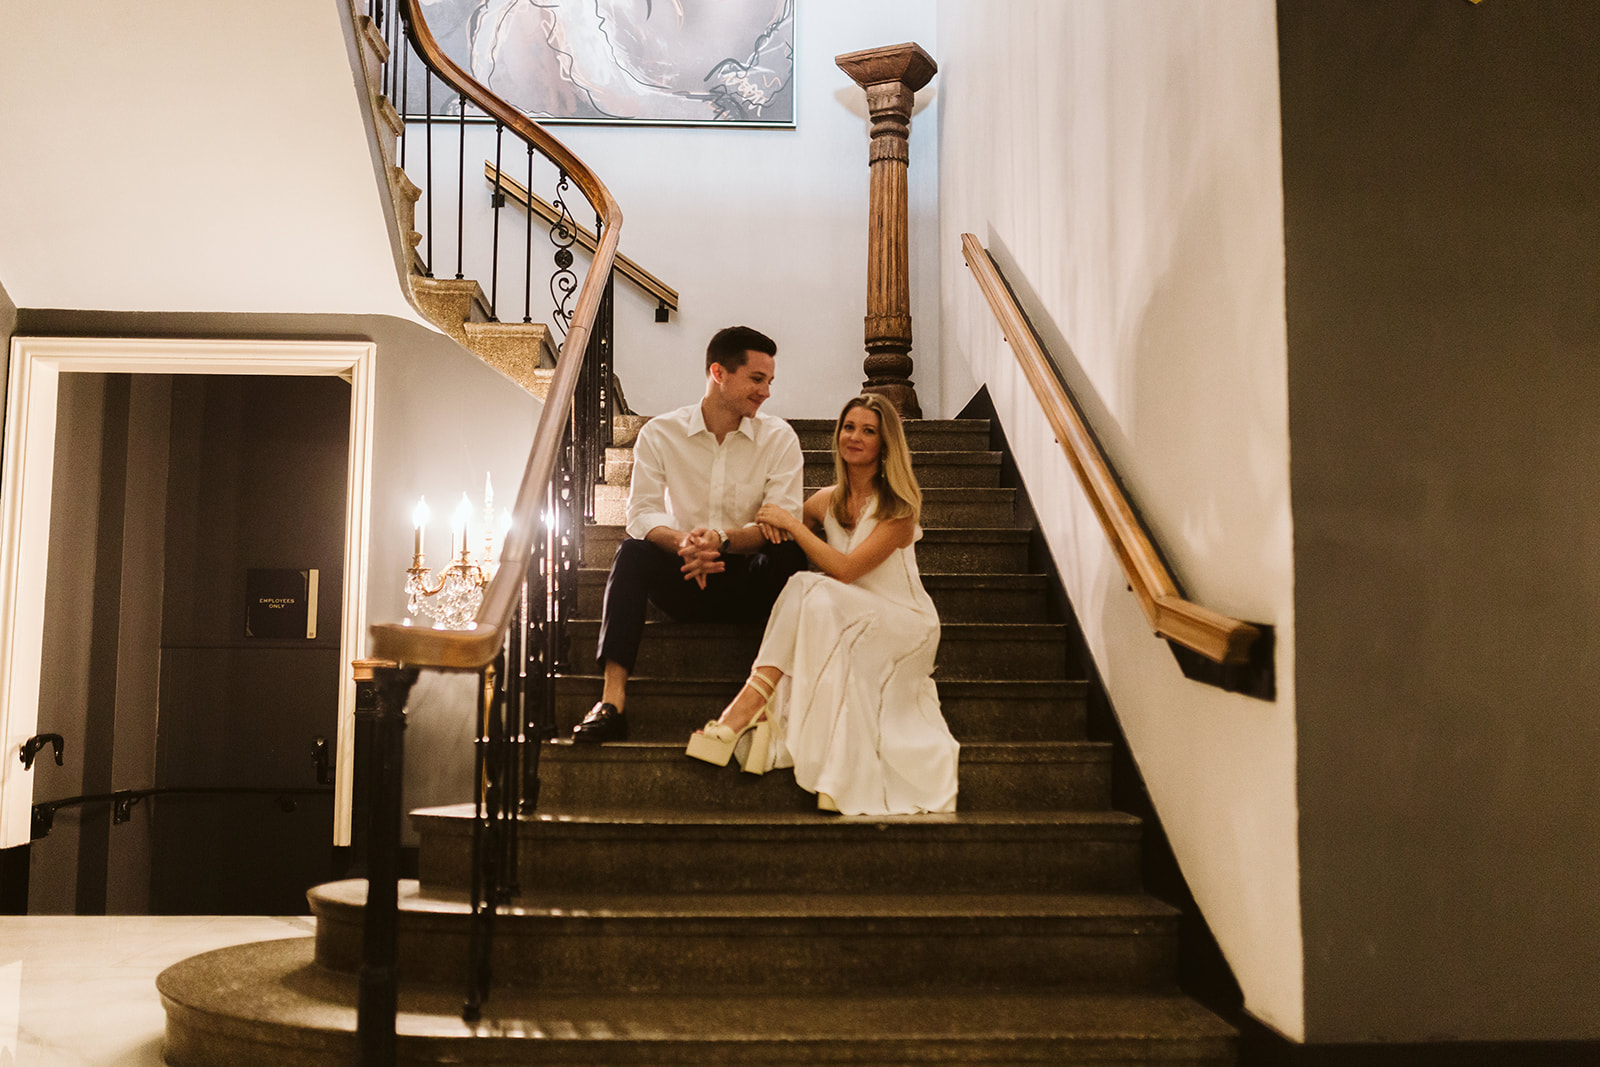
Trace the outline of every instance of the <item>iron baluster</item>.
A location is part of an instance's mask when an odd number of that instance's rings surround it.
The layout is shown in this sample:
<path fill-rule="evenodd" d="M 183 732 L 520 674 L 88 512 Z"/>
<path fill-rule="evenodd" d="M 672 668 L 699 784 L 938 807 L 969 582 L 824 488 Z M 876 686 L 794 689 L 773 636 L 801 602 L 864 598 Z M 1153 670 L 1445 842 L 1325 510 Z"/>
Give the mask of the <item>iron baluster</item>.
<path fill-rule="evenodd" d="M 398 97 L 402 114 L 402 130 L 399 147 L 399 166 L 404 170 L 406 159 L 406 151 L 409 140 L 410 107 L 409 96 L 409 71 L 412 49 L 408 39 L 401 55 L 399 92 Z M 400 36 L 397 26 L 396 35 Z"/>
<path fill-rule="evenodd" d="M 531 313 L 531 257 L 533 222 L 533 213 L 530 209 L 526 216 L 525 254 L 524 277 L 525 298 L 524 322 L 532 322 Z M 529 144 L 528 151 L 527 188 L 531 190 L 533 186 L 533 166 L 534 148 Z"/>
<path fill-rule="evenodd" d="M 494 919 L 502 898 L 501 848 L 499 840 L 505 824 L 500 810 L 504 801 L 500 769 L 504 739 L 499 716 L 503 706 L 498 679 L 504 672 L 504 654 L 480 675 L 478 690 L 478 725 L 475 749 L 475 787 L 471 871 L 471 910 L 468 957 L 468 990 L 461 1014 L 465 1022 L 478 1022 L 492 982 L 492 943 Z"/>
<path fill-rule="evenodd" d="M 502 213 L 506 200 L 503 188 L 501 167 L 504 125 L 496 120 L 495 127 L 495 166 L 496 184 L 491 197 L 492 221 L 491 280 L 489 303 L 491 319 L 498 321 L 497 302 L 499 236 Z"/>
<path fill-rule="evenodd" d="M 551 204 L 559 212 L 549 231 L 551 243 L 556 247 L 552 258 L 558 269 L 551 276 L 550 291 L 555 305 L 553 309 L 553 323 L 565 337 L 571 322 L 571 311 L 568 306 L 578 287 L 577 275 L 570 269 L 575 259 L 570 248 L 577 240 L 576 226 L 564 196 L 570 185 L 569 178 L 564 168 L 559 175 Z"/>
<path fill-rule="evenodd" d="M 431 85 L 434 75 L 430 69 L 425 76 L 425 113 L 424 117 L 425 139 L 425 172 L 427 187 L 423 192 L 427 202 L 425 219 L 427 248 L 427 267 L 425 277 L 433 277 L 434 248 L 433 213 L 434 191 L 433 172 L 433 115 L 431 103 Z"/>
<path fill-rule="evenodd" d="M 457 229 L 457 268 L 455 277 L 459 280 L 464 278 L 463 269 L 465 174 L 464 164 L 465 150 L 465 126 L 467 102 L 464 94 L 458 94 L 458 185 L 457 194 L 458 206 Z"/>

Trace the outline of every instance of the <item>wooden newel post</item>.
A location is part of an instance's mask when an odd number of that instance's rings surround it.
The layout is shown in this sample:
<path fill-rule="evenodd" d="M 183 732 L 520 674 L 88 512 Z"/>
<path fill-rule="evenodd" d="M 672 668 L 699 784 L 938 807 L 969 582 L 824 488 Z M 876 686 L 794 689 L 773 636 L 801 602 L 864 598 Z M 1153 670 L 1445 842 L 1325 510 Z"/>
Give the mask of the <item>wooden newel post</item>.
<path fill-rule="evenodd" d="M 921 411 L 910 376 L 912 371 L 908 233 L 908 140 L 914 95 L 936 74 L 937 64 L 919 45 L 909 43 L 839 55 L 835 63 L 865 90 L 871 118 L 868 283 L 863 391 L 885 394 L 905 418 L 921 418 Z"/>

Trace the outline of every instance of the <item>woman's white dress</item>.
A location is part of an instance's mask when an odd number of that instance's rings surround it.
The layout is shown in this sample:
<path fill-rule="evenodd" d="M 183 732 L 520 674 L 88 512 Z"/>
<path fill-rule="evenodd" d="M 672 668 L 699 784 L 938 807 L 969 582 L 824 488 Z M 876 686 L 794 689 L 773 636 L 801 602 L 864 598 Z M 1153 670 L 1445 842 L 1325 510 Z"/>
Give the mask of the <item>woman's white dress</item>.
<path fill-rule="evenodd" d="M 955 811 L 959 746 L 944 721 L 932 675 L 940 634 L 938 615 L 920 579 L 912 546 L 893 551 L 885 561 L 851 585 L 812 571 L 792 576 L 774 605 L 754 666 L 773 666 L 784 672 L 773 704 L 774 740 L 767 756 L 771 767 L 793 766 L 796 780 L 807 791 L 829 793 L 843 814 L 900 814 Z M 825 518 L 826 541 L 846 554 L 867 537 L 877 523 L 870 503 L 853 531 L 845 531 L 829 511 Z"/>

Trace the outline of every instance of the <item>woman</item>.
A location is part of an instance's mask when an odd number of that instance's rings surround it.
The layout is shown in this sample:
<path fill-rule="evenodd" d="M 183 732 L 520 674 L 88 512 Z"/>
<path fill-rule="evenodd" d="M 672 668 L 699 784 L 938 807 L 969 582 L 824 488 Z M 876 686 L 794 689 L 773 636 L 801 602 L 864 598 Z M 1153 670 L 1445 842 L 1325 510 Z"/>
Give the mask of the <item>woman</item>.
<path fill-rule="evenodd" d="M 820 490 L 805 503 L 803 521 L 776 507 L 763 507 L 756 517 L 771 538 L 793 537 L 818 570 L 792 576 L 773 608 L 751 676 L 719 718 L 691 736 L 687 754 L 722 766 L 743 743 L 742 769 L 756 774 L 792 764 L 798 784 L 817 795 L 819 809 L 869 815 L 954 811 L 959 747 L 944 721 L 931 677 L 941 629 L 936 611 L 921 583 L 912 545 L 922 535 L 918 523 L 921 499 L 900 419 L 893 406 L 875 393 L 849 400 L 837 420 L 834 438 L 835 484 Z"/>

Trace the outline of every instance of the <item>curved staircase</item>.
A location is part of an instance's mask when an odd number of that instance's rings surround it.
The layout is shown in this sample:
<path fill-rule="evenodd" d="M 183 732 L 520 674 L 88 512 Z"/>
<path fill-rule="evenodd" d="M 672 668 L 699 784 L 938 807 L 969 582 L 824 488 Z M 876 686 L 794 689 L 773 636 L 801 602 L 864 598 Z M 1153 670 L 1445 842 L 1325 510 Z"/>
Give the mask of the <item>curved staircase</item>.
<path fill-rule="evenodd" d="M 1140 821 L 1110 808 L 1110 747 L 1084 740 L 1084 685 L 1071 628 L 1048 619 L 1046 576 L 1029 572 L 1029 531 L 1018 526 L 1015 490 L 1002 488 L 985 421 L 910 421 L 907 427 L 927 496 L 919 563 L 944 624 L 937 674 L 944 711 L 961 745 L 959 814 L 887 818 L 822 816 L 786 770 L 755 777 L 685 759 L 684 739 L 732 695 L 746 671 L 760 634 L 753 628 L 650 621 L 628 701 L 633 740 L 600 746 L 544 745 L 540 813 L 520 821 L 520 898 L 495 918 L 493 992 L 474 1026 L 459 1017 L 466 972 L 471 818 L 467 806 L 416 811 L 420 880 L 401 887 L 399 1063 L 686 1064 L 1082 1063 L 1220 1065 L 1235 1062 L 1234 1031 L 1176 990 L 1177 913 L 1140 890 Z M 312 890 L 316 938 L 233 947 L 186 960 L 161 975 L 170 1064 L 342 1064 L 355 1062 L 355 1001 L 365 883 L 347 880 Z M 575 654 L 589 662 L 603 583 L 620 527 L 587 528 Z M 831 480 L 827 421 L 798 420 L 809 487 Z M 597 673 L 558 679 L 558 719 L 569 727 L 598 696 Z M 625 450 L 610 455 L 609 478 L 623 483 L 629 466 Z"/>

